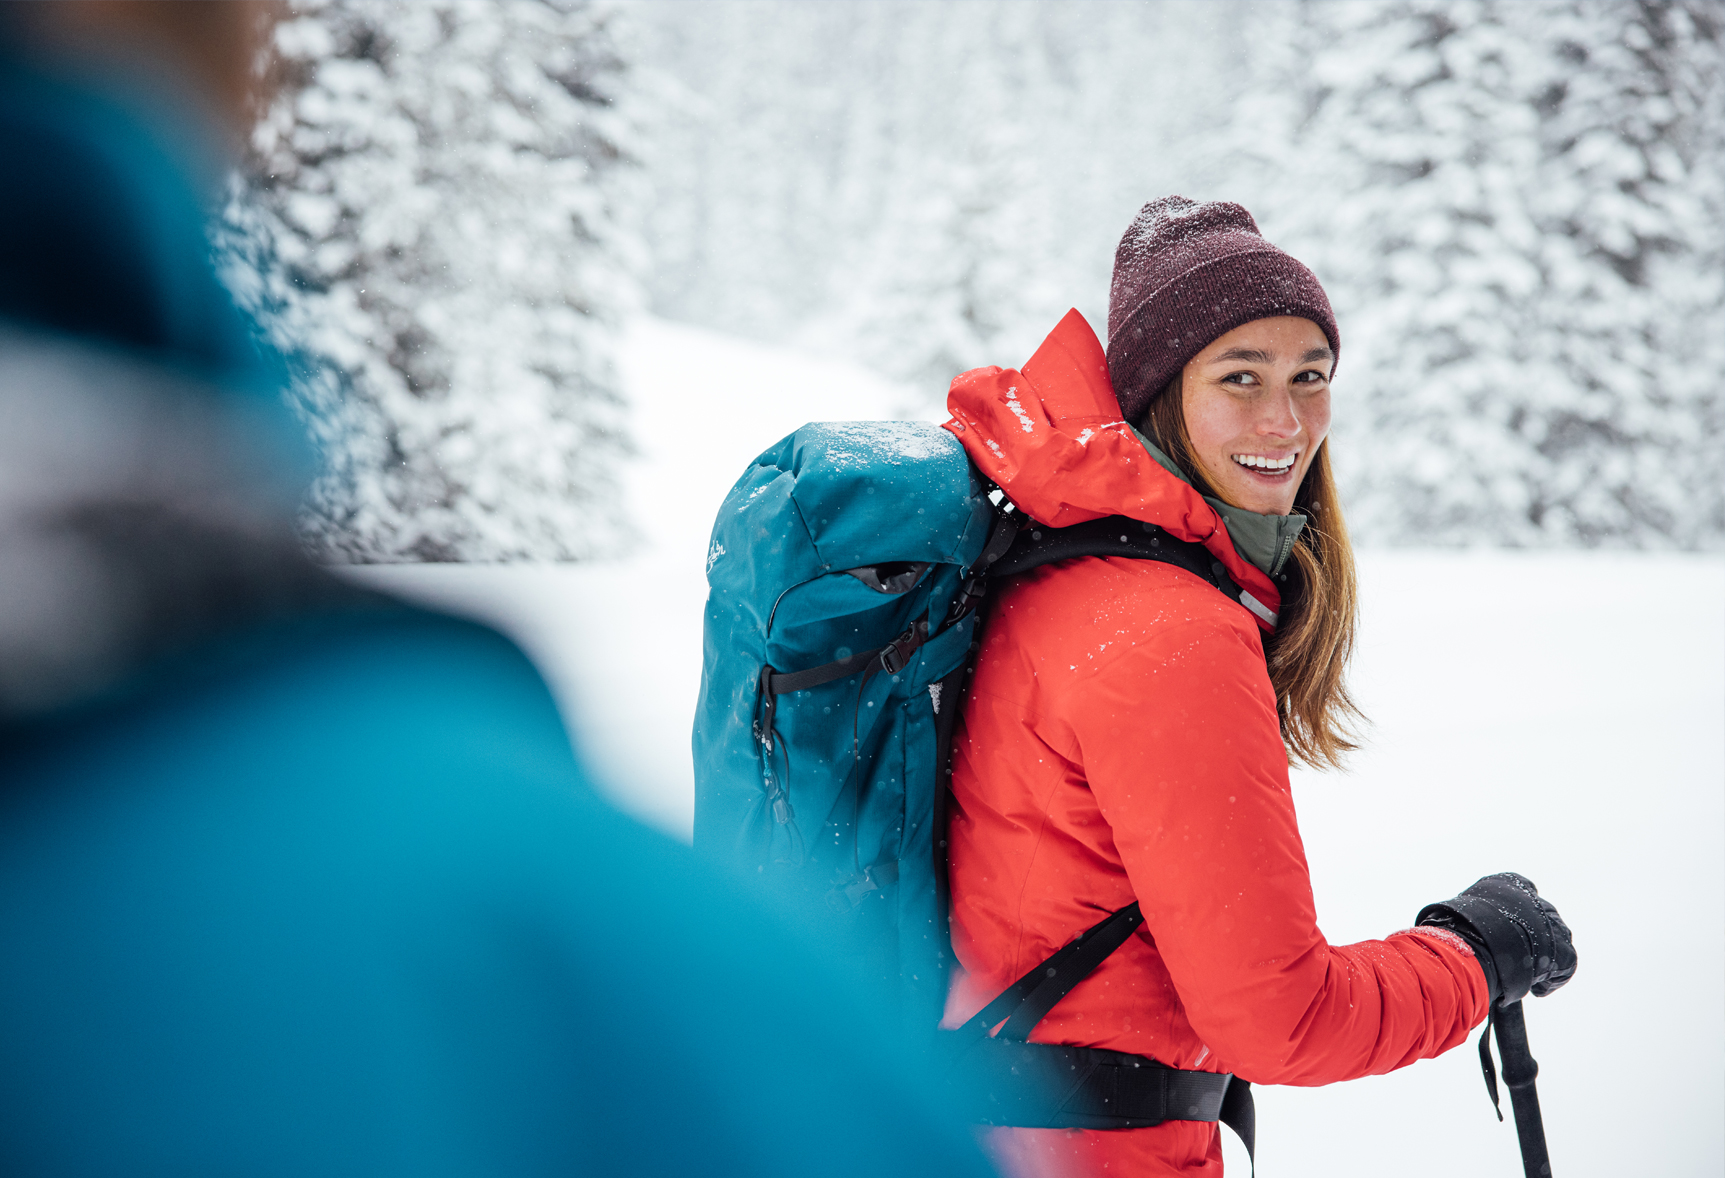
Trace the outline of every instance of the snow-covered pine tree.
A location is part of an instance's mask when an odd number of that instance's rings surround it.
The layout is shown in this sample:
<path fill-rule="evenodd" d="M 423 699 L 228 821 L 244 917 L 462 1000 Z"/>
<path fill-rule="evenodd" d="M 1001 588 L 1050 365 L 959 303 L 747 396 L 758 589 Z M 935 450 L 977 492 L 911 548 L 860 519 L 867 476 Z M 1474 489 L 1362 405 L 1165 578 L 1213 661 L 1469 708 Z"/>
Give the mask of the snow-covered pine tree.
<path fill-rule="evenodd" d="M 304 0 L 276 30 L 287 83 L 260 127 L 250 181 L 230 204 L 227 228 L 235 285 L 284 347 L 301 359 L 297 392 L 331 460 L 306 513 L 308 540 L 324 557 L 354 561 L 571 559 L 613 549 L 621 536 L 612 468 L 626 447 L 611 356 L 617 317 L 632 301 L 633 250 L 615 215 L 629 134 L 613 104 L 622 73 L 608 5 L 580 0 L 428 0 L 416 3 Z"/>
<path fill-rule="evenodd" d="M 1337 451 L 1354 527 L 1362 539 L 1402 543 L 1720 547 L 1725 544 L 1725 487 L 1713 457 L 1725 442 L 1725 302 L 1721 5 L 1703 0 L 1655 0 L 1606 5 L 1585 0 L 1394 0 L 1388 3 L 1306 6 L 1310 53 L 1294 55 L 1310 114 L 1279 167 L 1287 197 L 1266 207 L 1271 235 L 1312 263 L 1335 297 L 1345 334 L 1337 396 Z"/>

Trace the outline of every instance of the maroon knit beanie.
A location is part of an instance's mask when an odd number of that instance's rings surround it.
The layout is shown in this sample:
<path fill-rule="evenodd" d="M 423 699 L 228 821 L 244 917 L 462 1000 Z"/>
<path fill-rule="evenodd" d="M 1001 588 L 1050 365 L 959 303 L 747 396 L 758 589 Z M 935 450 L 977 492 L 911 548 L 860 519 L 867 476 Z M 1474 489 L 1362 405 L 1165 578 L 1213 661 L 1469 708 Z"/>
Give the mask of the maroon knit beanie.
<path fill-rule="evenodd" d="M 1318 325 L 1327 337 L 1332 351 L 1339 355 L 1339 336 L 1332 308 L 1318 280 L 1306 266 L 1264 240 L 1248 210 L 1231 202 L 1198 203 L 1180 196 L 1168 196 L 1146 203 L 1124 234 L 1117 251 L 1110 296 L 1107 355 L 1110 374 L 1125 420 L 1137 423 L 1153 400 L 1196 354 L 1226 332 L 1257 319 L 1279 316 L 1305 317 Z"/>

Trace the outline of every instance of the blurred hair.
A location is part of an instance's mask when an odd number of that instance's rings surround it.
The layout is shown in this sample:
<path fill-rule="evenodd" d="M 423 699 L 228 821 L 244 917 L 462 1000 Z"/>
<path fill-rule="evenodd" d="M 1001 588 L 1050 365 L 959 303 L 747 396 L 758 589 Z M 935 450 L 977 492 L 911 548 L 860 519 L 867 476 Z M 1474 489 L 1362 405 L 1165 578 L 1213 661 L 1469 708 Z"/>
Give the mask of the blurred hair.
<path fill-rule="evenodd" d="M 85 59 L 151 66 L 182 79 L 230 130 L 243 136 L 256 119 L 267 99 L 270 34 L 281 4 L 273 0 L 56 0 L 51 2 L 5 5 L 5 31 L 21 45 L 68 59 Z"/>
<path fill-rule="evenodd" d="M 1345 673 L 1354 648 L 1357 619 L 1357 584 L 1354 559 L 1328 456 L 1328 439 L 1320 445 L 1296 494 L 1294 510 L 1309 519 L 1294 549 L 1276 630 L 1265 638 L 1266 661 L 1276 699 L 1281 732 L 1291 760 L 1314 766 L 1340 767 L 1341 757 L 1357 748 L 1351 724 L 1364 718 L 1346 688 Z M 1178 374 L 1148 406 L 1142 428 L 1203 495 L 1225 499 L 1208 481 L 1192 453 L 1184 415 L 1182 377 Z"/>

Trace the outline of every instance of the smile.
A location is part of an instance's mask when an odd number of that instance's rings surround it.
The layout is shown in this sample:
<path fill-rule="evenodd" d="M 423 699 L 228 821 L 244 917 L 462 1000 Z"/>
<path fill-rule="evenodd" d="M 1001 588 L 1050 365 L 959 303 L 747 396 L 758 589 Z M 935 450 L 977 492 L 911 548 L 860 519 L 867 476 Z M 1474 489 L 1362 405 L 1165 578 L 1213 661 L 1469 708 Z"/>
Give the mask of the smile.
<path fill-rule="evenodd" d="M 1241 466 L 1270 475 L 1277 475 L 1289 471 L 1298 459 L 1299 451 L 1290 454 L 1279 456 L 1240 454 L 1231 455 L 1233 461 Z"/>

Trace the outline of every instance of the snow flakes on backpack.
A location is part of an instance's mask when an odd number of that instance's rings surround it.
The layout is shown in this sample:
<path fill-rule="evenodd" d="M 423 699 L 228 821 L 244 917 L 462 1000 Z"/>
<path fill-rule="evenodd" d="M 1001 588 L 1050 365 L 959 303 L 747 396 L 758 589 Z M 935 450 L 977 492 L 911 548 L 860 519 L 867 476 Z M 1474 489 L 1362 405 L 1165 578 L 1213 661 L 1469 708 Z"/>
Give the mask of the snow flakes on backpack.
<path fill-rule="evenodd" d="M 823 907 L 851 953 L 862 947 L 876 975 L 898 982 L 930 1026 L 943 998 L 948 946 L 936 863 L 938 687 L 965 662 L 975 621 L 968 613 L 952 625 L 967 571 L 988 541 L 994 512 L 957 439 L 938 427 L 911 421 L 807 424 L 758 457 L 730 492 L 713 527 L 709 561 L 703 678 L 694 731 L 697 848 L 767 880 L 783 893 Z"/>

